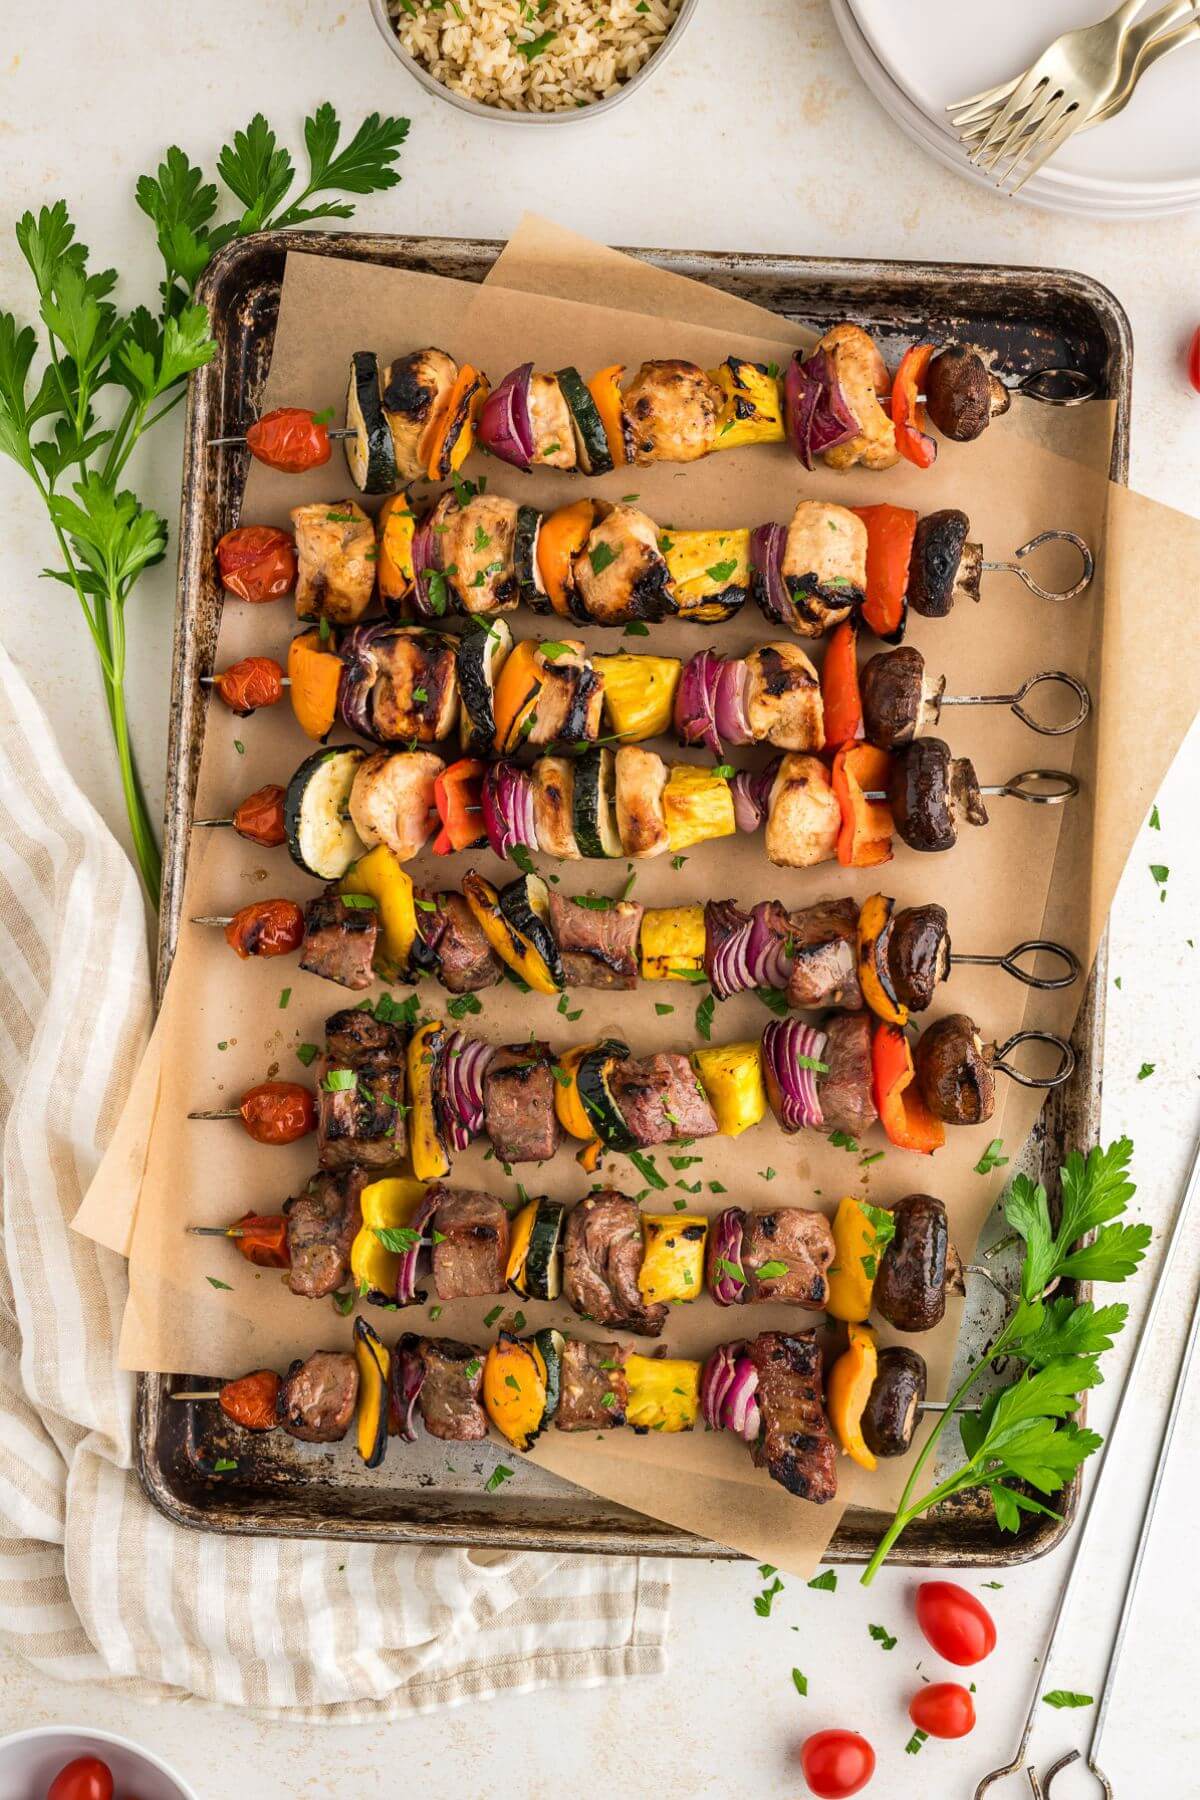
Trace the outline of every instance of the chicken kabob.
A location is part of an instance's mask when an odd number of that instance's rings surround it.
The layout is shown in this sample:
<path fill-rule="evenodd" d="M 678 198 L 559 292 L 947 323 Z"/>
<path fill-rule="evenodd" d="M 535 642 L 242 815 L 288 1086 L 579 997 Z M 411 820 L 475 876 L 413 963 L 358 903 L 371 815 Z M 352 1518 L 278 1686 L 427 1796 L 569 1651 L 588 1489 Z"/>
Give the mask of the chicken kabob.
<path fill-rule="evenodd" d="M 576 367 L 538 374 L 530 361 L 513 370 L 493 388 L 484 372 L 433 347 L 414 351 L 382 370 L 373 352 L 357 351 L 351 358 L 344 428 L 329 431 L 328 420 L 306 408 L 280 407 L 259 418 L 244 435 L 209 440 L 213 446 L 245 443 L 257 461 L 292 474 L 328 463 L 333 439 L 343 438 L 350 477 L 364 493 L 388 493 L 416 479 L 443 480 L 463 466 L 474 445 L 525 473 L 536 467 L 598 476 L 628 464 L 687 463 L 721 450 L 786 442 L 808 471 L 819 457 L 829 468 L 885 470 L 904 460 L 924 470 L 936 460 L 937 444 L 928 427 L 957 442 L 973 441 L 1010 406 L 1014 391 L 1048 404 L 1076 405 L 1096 394 L 1093 380 L 1078 370 L 1042 369 L 1008 385 L 992 369 L 986 351 L 959 344 L 916 343 L 905 352 L 893 377 L 867 330 L 846 321 L 829 328 L 812 352 L 795 351 L 784 368 L 731 356 L 711 371 L 681 359 L 645 362 L 624 386 L 625 366 L 612 364 L 585 381 Z"/>
<path fill-rule="evenodd" d="M 226 1419 L 249 1433 L 280 1429 L 303 1443 L 339 1443 L 354 1426 L 357 1449 L 369 1468 L 382 1464 L 391 1435 L 415 1443 L 418 1416 L 429 1436 L 448 1442 L 482 1442 L 491 1425 L 507 1443 L 524 1452 L 550 1424 L 559 1430 L 599 1432 L 628 1427 L 638 1433 L 689 1431 L 700 1417 L 710 1429 L 733 1429 L 750 1449 L 754 1462 L 793 1495 L 819 1505 L 836 1497 L 838 1452 L 824 1407 L 823 1365 L 815 1331 L 762 1333 L 752 1340 L 723 1347 L 703 1364 L 699 1360 L 641 1356 L 616 1342 L 590 1341 L 543 1329 L 523 1339 L 504 1332 L 487 1350 L 454 1340 L 405 1334 L 390 1351 L 362 1316 L 355 1320 L 353 1352 L 321 1350 L 291 1364 L 285 1376 L 264 1368 L 210 1390 L 177 1389 L 170 1398 L 185 1403 L 216 1401 Z M 237 1460 L 222 1454 L 212 1473 L 236 1474 Z M 730 1356 L 738 1379 L 736 1401 L 724 1374 Z M 493 1489 L 503 1479 L 498 1469 L 488 1484 Z"/>
<path fill-rule="evenodd" d="M 1075 1057 L 1067 1041 L 1050 1032 L 1020 1031 L 1002 1045 L 988 1044 L 967 1014 L 945 1015 L 911 1043 L 904 1029 L 863 1010 L 830 1014 L 816 1028 L 793 1018 L 772 1020 L 758 1039 L 636 1059 L 624 1042 L 611 1038 L 575 1046 L 558 1056 L 534 1034 L 525 1044 L 497 1047 L 434 1019 L 412 1026 L 417 996 L 401 1008 L 385 994 L 373 1010 L 368 1002 L 329 1016 L 315 1094 L 300 1083 L 270 1081 L 252 1086 L 236 1106 L 189 1113 L 191 1120 L 238 1120 L 255 1142 L 287 1145 L 317 1130 L 318 1163 L 323 1170 L 408 1165 L 417 1181 L 441 1181 L 475 1137 L 486 1135 L 501 1166 L 548 1161 L 566 1136 L 580 1141 L 577 1162 L 593 1174 L 608 1153 L 628 1155 L 652 1187 L 663 1181 L 647 1151 L 713 1135 L 737 1136 L 772 1113 L 785 1133 L 814 1128 L 858 1138 L 878 1120 L 893 1146 L 931 1154 L 945 1143 L 945 1126 L 984 1124 L 994 1112 L 997 1071 L 1033 1088 L 1055 1088 L 1070 1076 Z M 1059 1064 L 1051 1074 L 1033 1075 L 1006 1062 L 1009 1051 L 1032 1041 L 1055 1049 Z M 307 1046 L 306 1063 L 316 1062 L 318 1048 Z"/>

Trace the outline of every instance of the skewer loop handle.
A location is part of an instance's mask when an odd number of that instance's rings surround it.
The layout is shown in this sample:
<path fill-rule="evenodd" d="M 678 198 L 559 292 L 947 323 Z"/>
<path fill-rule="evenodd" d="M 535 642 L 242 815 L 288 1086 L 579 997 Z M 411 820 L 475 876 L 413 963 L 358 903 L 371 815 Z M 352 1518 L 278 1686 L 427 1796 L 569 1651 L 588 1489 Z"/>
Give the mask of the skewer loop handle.
<path fill-rule="evenodd" d="M 1092 551 L 1084 539 L 1072 531 L 1061 529 L 1050 529 L 1035 536 L 1015 551 L 1013 560 L 1006 562 L 984 561 L 981 566 L 985 572 L 1006 572 L 1015 575 L 1038 598 L 1050 601 L 1061 601 L 1073 598 L 1085 590 L 1091 583 L 1095 570 L 1095 561 Z M 1067 542 L 1074 546 L 1080 554 L 1083 566 L 1080 576 L 1072 586 L 1061 590 L 1051 590 L 1044 587 L 1021 564 L 1025 557 L 1043 544 L 1054 541 Z"/>
<path fill-rule="evenodd" d="M 1074 1050 L 1066 1040 L 1056 1034 L 1042 1030 L 1022 1030 L 1012 1035 L 1002 1044 L 996 1047 L 993 1058 L 993 1066 L 1023 1086 L 1034 1089 L 1053 1089 L 1065 1082 L 1074 1071 L 1076 1059 Z M 1004 1060 L 1011 1051 L 1024 1042 L 1048 1043 L 1058 1049 L 1060 1060 L 1057 1069 L 1047 1076 L 1035 1076 L 1013 1067 Z"/>

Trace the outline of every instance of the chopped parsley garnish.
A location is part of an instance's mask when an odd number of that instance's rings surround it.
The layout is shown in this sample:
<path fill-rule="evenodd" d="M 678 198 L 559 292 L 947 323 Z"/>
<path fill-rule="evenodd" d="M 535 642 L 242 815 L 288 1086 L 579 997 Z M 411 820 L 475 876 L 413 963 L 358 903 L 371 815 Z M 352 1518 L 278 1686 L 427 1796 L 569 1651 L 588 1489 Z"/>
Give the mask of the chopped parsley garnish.
<path fill-rule="evenodd" d="M 807 1582 L 807 1587 L 812 1590 L 833 1592 L 837 1590 L 838 1580 L 836 1571 L 829 1568 Z"/>
<path fill-rule="evenodd" d="M 772 1280 L 788 1274 L 788 1263 L 778 1260 L 770 1260 L 759 1267 L 757 1274 L 758 1280 Z"/>
<path fill-rule="evenodd" d="M 245 744 L 240 740 L 234 739 L 234 746 L 235 750 L 240 756 L 245 754 Z"/>
<path fill-rule="evenodd" d="M 297 1057 L 305 1067 L 310 1066 L 320 1053 L 319 1048 L 316 1044 L 305 1042 L 296 1047 Z"/>
<path fill-rule="evenodd" d="M 659 1016 L 666 1016 L 673 1013 L 674 1007 L 667 1003 L 655 1002 L 655 1012 Z"/>
<path fill-rule="evenodd" d="M 506 1465 L 498 1464 L 485 1483 L 485 1491 L 493 1492 L 500 1488 L 505 1481 L 513 1477 L 514 1471 Z"/>
<path fill-rule="evenodd" d="M 778 1594 L 784 1591 L 784 1585 L 777 1575 L 770 1585 L 764 1588 L 761 1594 L 757 1595 L 754 1600 L 754 1611 L 760 1617 L 770 1617 L 774 1600 Z"/>
<path fill-rule="evenodd" d="M 617 552 L 607 543 L 601 542 L 589 550 L 588 555 L 594 574 L 599 575 L 613 563 L 617 560 Z"/>
<path fill-rule="evenodd" d="M 222 1458 L 215 1459 L 213 1466 L 214 1471 L 220 1473 L 235 1471 L 239 1467 L 237 1459 Z"/>
<path fill-rule="evenodd" d="M 331 1069 L 321 1081 L 322 1090 L 330 1093 L 355 1091 L 358 1084 L 358 1075 L 354 1069 Z"/>
<path fill-rule="evenodd" d="M 637 1150 L 628 1152 L 628 1160 L 636 1167 L 643 1178 L 650 1186 L 660 1191 L 667 1189 L 667 1182 L 657 1169 L 651 1156 Z"/>
<path fill-rule="evenodd" d="M 1137 1079 L 1139 1082 L 1147 1079 L 1154 1074 L 1156 1068 L 1156 1064 L 1149 1062 L 1143 1062 L 1138 1072 Z"/>
<path fill-rule="evenodd" d="M 715 1260 L 720 1271 L 740 1287 L 745 1285 L 745 1276 L 739 1265 L 723 1257 L 719 1257 Z"/>
<path fill-rule="evenodd" d="M 456 1019 L 460 1019 L 470 1014 L 479 1014 L 483 1010 L 478 998 L 474 993 L 468 992 L 459 996 L 448 1005 L 447 1011 L 450 1016 Z"/>
<path fill-rule="evenodd" d="M 332 1298 L 335 1309 L 341 1316 L 346 1316 L 353 1310 L 355 1303 L 355 1295 L 352 1289 L 332 1293 Z"/>
<path fill-rule="evenodd" d="M 877 1624 L 869 1624 L 868 1628 L 869 1636 L 875 1641 L 879 1643 L 886 1652 L 894 1649 L 898 1640 L 887 1632 L 885 1628 Z"/>
<path fill-rule="evenodd" d="M 638 620 L 632 620 L 625 625 L 622 636 L 650 636 L 648 624 Z"/>
<path fill-rule="evenodd" d="M 786 992 L 778 988 L 764 987 L 755 989 L 756 997 L 774 1014 L 779 1017 L 786 1017 L 789 1011 Z"/>
<path fill-rule="evenodd" d="M 1068 1690 L 1056 1689 L 1043 1695 L 1043 1703 L 1058 1709 L 1073 1709 L 1091 1706 L 1094 1702 L 1093 1696 Z"/>
<path fill-rule="evenodd" d="M 1149 818 L 1148 823 L 1149 829 L 1159 830 L 1161 827 L 1159 809 L 1156 803 L 1152 809 Z"/>
<path fill-rule="evenodd" d="M 375 898 L 369 895 L 352 893 L 348 893 L 340 896 L 345 907 L 350 910 L 377 910 L 377 903 Z"/>
<path fill-rule="evenodd" d="M 840 1129 L 836 1129 L 828 1135 L 828 1141 L 833 1147 L 840 1148 L 857 1155 L 861 1149 L 857 1140 L 850 1134 Z"/>
<path fill-rule="evenodd" d="M 766 1169 L 758 1172 L 761 1178 L 765 1181 L 770 1181 L 776 1178 L 776 1171 L 769 1165 Z"/>
<path fill-rule="evenodd" d="M 910 1755 L 918 1754 L 928 1739 L 928 1733 L 918 1728 L 914 1732 L 905 1746 L 905 1754 Z"/>
<path fill-rule="evenodd" d="M 696 1028 L 700 1036 L 706 1041 L 711 1041 L 711 1030 L 715 1008 L 715 998 L 711 993 L 696 1007 L 695 1020 Z"/>
<path fill-rule="evenodd" d="M 205 1278 L 214 1289 L 232 1291 L 230 1284 L 210 1275 Z"/>
<path fill-rule="evenodd" d="M 280 1010 L 286 1009 L 290 1001 L 292 991 L 291 987 L 285 987 L 280 993 L 278 1004 Z"/>
<path fill-rule="evenodd" d="M 736 558 L 711 565 L 707 568 L 706 573 L 710 579 L 719 584 L 728 583 L 738 567 Z"/>
<path fill-rule="evenodd" d="M 681 869 L 688 860 L 687 856 L 682 854 L 677 854 L 672 857 L 671 862 L 672 869 L 677 871 Z"/>
<path fill-rule="evenodd" d="M 1160 900 L 1165 902 L 1166 896 L 1166 886 L 1169 876 L 1169 869 L 1167 865 L 1153 864 L 1149 866 L 1153 878 L 1160 890 Z"/>
<path fill-rule="evenodd" d="M 801 1697 L 808 1697 L 808 1684 L 806 1676 L 797 1668 L 792 1668 L 792 1678 L 793 1684 Z"/>
<path fill-rule="evenodd" d="M 1001 1153 L 1003 1149 L 1003 1141 L 1000 1137 L 991 1140 L 975 1166 L 975 1172 L 980 1175 L 986 1175 L 994 1169 L 1005 1165 L 1009 1162 L 1009 1158 Z"/>

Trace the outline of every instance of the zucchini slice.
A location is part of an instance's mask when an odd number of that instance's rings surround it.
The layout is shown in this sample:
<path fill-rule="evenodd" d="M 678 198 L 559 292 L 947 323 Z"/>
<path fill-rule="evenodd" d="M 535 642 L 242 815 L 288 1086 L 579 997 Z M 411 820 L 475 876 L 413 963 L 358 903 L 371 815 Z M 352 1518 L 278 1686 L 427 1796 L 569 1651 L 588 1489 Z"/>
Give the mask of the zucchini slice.
<path fill-rule="evenodd" d="M 605 1040 L 581 1057 L 575 1078 L 577 1089 L 584 1109 L 602 1143 L 614 1151 L 626 1151 L 636 1147 L 636 1140 L 630 1132 L 611 1093 L 608 1079 L 613 1063 L 628 1058 L 630 1053 L 627 1045 L 617 1040 Z"/>
<path fill-rule="evenodd" d="M 368 1322 L 360 1316 L 355 1319 L 353 1335 L 355 1356 L 359 1373 L 359 1388 L 356 1423 L 356 1437 L 359 1454 L 368 1468 L 377 1467 L 382 1461 L 387 1448 L 388 1434 L 390 1354 Z"/>
<path fill-rule="evenodd" d="M 557 371 L 557 378 L 571 417 L 576 446 L 578 467 L 587 475 L 601 475 L 611 471 L 614 465 L 603 423 L 592 395 L 576 367 L 570 366 Z"/>
<path fill-rule="evenodd" d="M 557 1411 L 561 1395 L 561 1369 L 565 1340 L 562 1333 L 552 1328 L 543 1328 L 533 1334 L 532 1342 L 541 1355 L 546 1371 L 546 1399 L 543 1424 L 552 1420 Z"/>
<path fill-rule="evenodd" d="M 557 943 L 551 928 L 549 888 L 543 878 L 535 874 L 525 874 L 502 889 L 498 897 L 499 914 L 524 947 L 521 972 L 530 985 L 543 992 L 560 990 L 565 987 L 565 976 Z M 548 990 L 544 984 L 547 980 L 553 985 Z M 540 982 L 535 977 L 535 973 L 544 977 Z"/>
<path fill-rule="evenodd" d="M 355 776 L 368 755 L 364 748 L 343 746 L 316 751 L 299 765 L 288 784 L 283 808 L 287 846 L 294 862 L 306 873 L 328 882 L 339 880 L 366 850 L 349 816 L 349 798 Z"/>
<path fill-rule="evenodd" d="M 466 755 L 490 755 L 495 748 L 496 726 L 494 704 L 496 678 L 512 648 L 512 633 L 504 619 L 478 620 L 459 639 L 456 661 L 457 682 L 461 704 L 460 729 L 462 749 Z"/>
<path fill-rule="evenodd" d="M 608 746 L 588 751 L 576 761 L 574 782 L 573 809 L 575 837 L 582 856 L 590 858 L 615 858 L 623 854 L 616 816 L 616 781 L 614 753 Z"/>
<path fill-rule="evenodd" d="M 545 614 L 551 610 L 538 563 L 537 546 L 543 516 L 534 506 L 520 505 L 515 530 L 513 555 L 515 576 L 518 586 L 520 600 L 535 612 Z"/>
<path fill-rule="evenodd" d="M 561 1289 L 561 1259 L 560 1242 L 565 1214 L 564 1205 L 544 1197 L 529 1201 L 513 1222 L 506 1276 L 508 1286 L 521 1297 L 551 1301 L 558 1299 Z"/>
<path fill-rule="evenodd" d="M 352 354 L 346 404 L 346 423 L 354 435 L 344 440 L 345 457 L 352 480 L 360 492 L 372 494 L 391 493 L 397 485 L 395 454 L 391 431 L 382 406 L 378 361 L 373 352 L 361 351 Z"/>

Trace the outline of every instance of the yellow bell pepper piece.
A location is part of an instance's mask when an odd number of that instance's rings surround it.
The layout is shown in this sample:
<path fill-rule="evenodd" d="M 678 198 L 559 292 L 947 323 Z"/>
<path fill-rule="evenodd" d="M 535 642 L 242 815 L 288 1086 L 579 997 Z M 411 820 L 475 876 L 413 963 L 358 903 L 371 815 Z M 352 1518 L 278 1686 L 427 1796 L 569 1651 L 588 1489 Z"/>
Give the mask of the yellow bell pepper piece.
<path fill-rule="evenodd" d="M 359 1373 L 359 1388 L 356 1419 L 356 1441 L 360 1456 L 368 1467 L 378 1467 L 386 1451 L 388 1436 L 388 1413 L 390 1354 L 367 1321 L 360 1316 L 355 1320 L 353 1336 L 355 1356 Z"/>
<path fill-rule="evenodd" d="M 626 1358 L 624 1368 L 628 1384 L 627 1423 L 639 1432 L 652 1430 L 674 1432 L 693 1429 L 698 1414 L 701 1363 L 689 1360 L 649 1358 L 633 1353 Z"/>
<path fill-rule="evenodd" d="M 869 1471 L 877 1468 L 877 1459 L 865 1442 L 862 1431 L 862 1418 L 877 1375 L 877 1349 L 872 1331 L 853 1323 L 849 1329 L 849 1347 L 833 1364 L 827 1383 L 827 1402 L 830 1421 L 844 1450 L 856 1464 Z"/>
<path fill-rule="evenodd" d="M 698 1297 L 704 1290 L 703 1271 L 708 1222 L 705 1216 L 672 1213 L 665 1215 L 642 1214 L 644 1250 L 638 1281 L 639 1292 L 647 1303 L 687 1302 Z"/>
<path fill-rule="evenodd" d="M 645 980 L 690 980 L 694 974 L 704 972 L 705 927 L 703 905 L 690 905 L 685 907 L 649 909 L 644 913 L 639 935 L 640 975 Z"/>
<path fill-rule="evenodd" d="M 375 1304 L 386 1304 L 394 1301 L 399 1269 L 400 1256 L 385 1248 L 376 1234 L 377 1229 L 397 1229 L 407 1225 L 425 1193 L 425 1183 L 402 1177 L 387 1177 L 366 1185 L 361 1194 L 362 1225 L 352 1243 L 350 1261 L 351 1278 L 359 1294 Z"/>
<path fill-rule="evenodd" d="M 834 1317 L 849 1322 L 862 1322 L 870 1312 L 879 1259 L 892 1232 L 883 1229 L 888 1215 L 855 1197 L 844 1197 L 839 1202 L 833 1225 L 836 1258 L 828 1273 L 829 1292 L 825 1310 Z"/>
<path fill-rule="evenodd" d="M 730 780 L 701 765 L 679 763 L 672 765 L 663 794 L 663 805 L 670 851 L 678 853 L 697 843 L 736 834 L 736 821 Z"/>
<path fill-rule="evenodd" d="M 636 743 L 671 733 L 676 692 L 683 667 L 679 659 L 639 654 L 617 653 L 593 656 L 593 668 L 603 678 L 605 714 L 612 733 L 626 743 Z"/>
<path fill-rule="evenodd" d="M 714 448 L 720 450 L 755 444 L 782 442 L 786 436 L 783 415 L 783 385 L 778 369 L 774 373 L 745 359 L 730 356 L 719 368 L 709 371 L 710 376 L 722 389 L 726 397 L 719 416 Z"/>
<path fill-rule="evenodd" d="M 766 1116 L 768 1102 L 762 1071 L 760 1048 L 758 1042 L 743 1042 L 697 1049 L 691 1053 L 692 1065 L 713 1109 L 721 1135 L 735 1137 Z"/>
<path fill-rule="evenodd" d="M 387 845 L 380 844 L 366 853 L 339 881 L 339 893 L 369 896 L 375 900 L 379 917 L 379 931 L 374 959 L 376 971 L 382 979 L 390 981 L 404 980 L 408 976 L 411 952 L 417 933 L 414 883 Z"/>
<path fill-rule="evenodd" d="M 523 1342 L 502 1331 L 497 1342 L 489 1348 L 484 1364 L 481 1391 L 483 1405 L 492 1424 L 519 1450 L 526 1451 L 539 1434 L 545 1417 L 547 1397 L 547 1371 L 544 1359 L 535 1342 Z"/>

